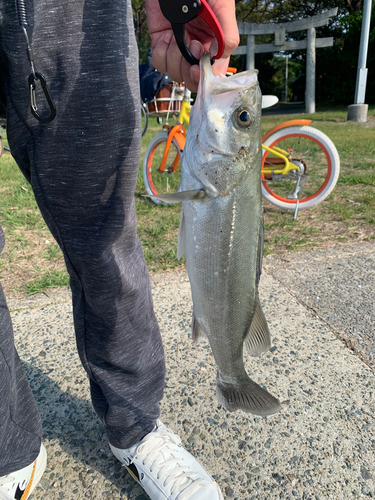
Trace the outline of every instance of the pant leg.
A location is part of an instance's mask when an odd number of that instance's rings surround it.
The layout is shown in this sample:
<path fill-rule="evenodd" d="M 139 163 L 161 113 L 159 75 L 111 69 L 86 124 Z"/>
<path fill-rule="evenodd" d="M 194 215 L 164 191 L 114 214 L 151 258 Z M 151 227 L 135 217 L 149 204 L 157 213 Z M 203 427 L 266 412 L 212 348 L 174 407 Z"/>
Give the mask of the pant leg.
<path fill-rule="evenodd" d="M 41 439 L 41 422 L 38 410 L 24 371 L 15 349 L 10 316 L 1 285 L 0 286 L 0 451 L 0 477 L 24 467 L 33 462 L 40 451 Z M 0 254 L 4 245 L 4 235 L 0 226 Z"/>
<path fill-rule="evenodd" d="M 17 25 L 13 2 L 4 9 L 2 43 L 7 70 L 4 82 L 8 109 L 8 137 L 14 157 L 31 184 L 44 219 L 63 251 L 71 282 L 76 339 L 80 358 L 89 377 L 94 408 L 104 423 L 110 442 L 117 447 L 129 447 L 151 430 L 159 414 L 164 385 L 164 355 L 160 334 L 153 310 L 150 283 L 140 242 L 137 236 L 134 194 L 139 164 L 141 131 L 139 106 L 138 57 L 130 3 L 125 0 L 79 0 L 59 1 L 29 0 L 27 13 L 36 69 L 45 76 L 57 109 L 57 117 L 50 124 L 41 124 L 30 113 L 26 75 L 30 72 L 22 33 Z M 43 113 L 43 98 L 37 94 L 37 103 Z"/>

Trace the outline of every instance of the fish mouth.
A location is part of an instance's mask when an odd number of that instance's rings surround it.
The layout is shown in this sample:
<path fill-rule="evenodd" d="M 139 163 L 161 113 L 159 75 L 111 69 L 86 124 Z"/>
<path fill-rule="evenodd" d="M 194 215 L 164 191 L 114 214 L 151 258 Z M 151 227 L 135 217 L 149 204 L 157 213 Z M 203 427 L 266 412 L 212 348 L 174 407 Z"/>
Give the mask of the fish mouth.
<path fill-rule="evenodd" d="M 207 99 L 210 94 L 210 81 L 214 76 L 212 71 L 211 62 L 211 57 L 208 52 L 204 52 L 200 60 L 200 69 L 201 73 L 200 84 L 200 96 L 203 103 Z"/>
<path fill-rule="evenodd" d="M 253 86 L 258 84 L 258 77 L 257 79 L 258 71 L 256 70 L 249 70 L 226 77 L 225 75 L 217 76 L 213 74 L 211 62 L 211 56 L 208 52 L 204 52 L 200 60 L 200 70 L 201 74 L 198 93 L 202 102 L 206 102 L 210 96 L 218 95 L 233 91 L 243 91 Z"/>

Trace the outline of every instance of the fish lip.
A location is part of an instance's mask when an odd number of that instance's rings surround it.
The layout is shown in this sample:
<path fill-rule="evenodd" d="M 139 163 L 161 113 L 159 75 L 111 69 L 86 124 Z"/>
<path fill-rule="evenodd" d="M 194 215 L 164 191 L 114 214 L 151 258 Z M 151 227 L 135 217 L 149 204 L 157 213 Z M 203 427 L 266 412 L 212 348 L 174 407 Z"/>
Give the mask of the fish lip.
<path fill-rule="evenodd" d="M 212 79 L 213 75 L 211 63 L 211 57 L 208 52 L 204 52 L 202 56 L 200 61 L 201 79 L 201 95 L 203 102 L 209 96 L 209 92 L 210 80 Z"/>
<path fill-rule="evenodd" d="M 204 52 L 202 56 L 200 61 L 200 65 L 201 71 L 204 71 L 206 76 L 210 76 L 208 74 L 212 75 L 211 61 L 211 57 L 209 53 L 208 52 Z"/>

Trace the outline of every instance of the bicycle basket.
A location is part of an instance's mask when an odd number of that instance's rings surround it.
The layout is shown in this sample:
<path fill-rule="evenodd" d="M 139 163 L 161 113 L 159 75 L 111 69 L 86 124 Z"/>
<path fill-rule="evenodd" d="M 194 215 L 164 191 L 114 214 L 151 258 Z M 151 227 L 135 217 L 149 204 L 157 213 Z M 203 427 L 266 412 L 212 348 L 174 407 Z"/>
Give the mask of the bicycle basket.
<path fill-rule="evenodd" d="M 147 107 L 148 113 L 151 115 L 163 115 L 168 113 L 177 114 L 181 111 L 181 105 L 184 95 L 185 84 L 179 84 L 173 83 L 175 84 L 168 84 L 162 87 L 157 93 L 153 100 L 149 102 L 145 103 Z"/>

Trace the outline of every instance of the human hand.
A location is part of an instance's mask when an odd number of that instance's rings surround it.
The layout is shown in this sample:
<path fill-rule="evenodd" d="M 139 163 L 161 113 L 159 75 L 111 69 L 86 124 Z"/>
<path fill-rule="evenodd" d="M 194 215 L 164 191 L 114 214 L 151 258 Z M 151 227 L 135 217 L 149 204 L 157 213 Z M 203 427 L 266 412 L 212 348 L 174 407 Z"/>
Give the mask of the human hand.
<path fill-rule="evenodd" d="M 175 40 L 171 26 L 161 12 L 158 0 L 145 0 L 149 32 L 151 37 L 152 57 L 152 64 L 159 72 L 167 73 L 175 82 L 184 82 L 191 91 L 196 91 L 200 76 L 199 65 L 191 66 L 183 57 Z M 208 0 L 209 5 L 215 14 L 223 30 L 225 43 L 224 52 L 221 59 L 215 61 L 212 72 L 216 75 L 225 74 L 228 66 L 230 56 L 239 43 L 239 37 L 235 14 L 235 0 Z M 217 42 L 208 25 L 199 17 L 185 25 L 185 35 L 186 41 L 193 56 L 200 60 L 203 51 L 208 51 L 214 56 L 217 52 Z"/>

